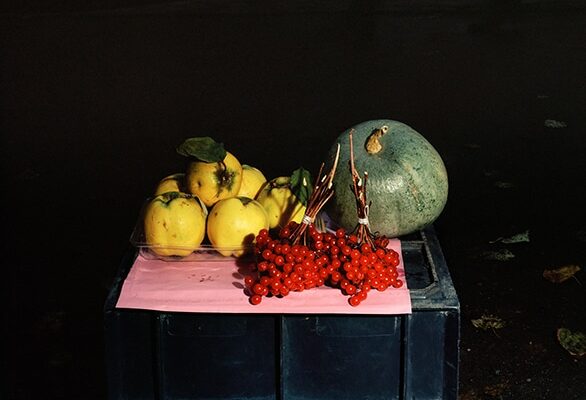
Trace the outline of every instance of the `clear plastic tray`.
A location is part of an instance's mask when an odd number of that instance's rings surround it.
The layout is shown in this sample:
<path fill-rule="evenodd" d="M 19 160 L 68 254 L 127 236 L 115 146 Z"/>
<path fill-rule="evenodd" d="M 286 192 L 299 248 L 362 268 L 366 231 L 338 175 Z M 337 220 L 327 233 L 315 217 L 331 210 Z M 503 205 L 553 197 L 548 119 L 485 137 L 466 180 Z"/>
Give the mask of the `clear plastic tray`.
<path fill-rule="evenodd" d="M 144 216 L 146 207 L 151 199 L 147 199 L 142 206 L 140 213 L 133 231 L 130 238 L 130 243 L 138 249 L 140 255 L 147 259 L 156 259 L 168 261 L 182 261 L 186 262 L 199 261 L 226 261 L 227 259 L 250 260 L 254 259 L 253 253 L 254 247 L 252 244 L 247 246 L 218 248 L 213 246 L 206 237 L 201 245 L 187 256 L 164 256 L 156 253 L 155 249 L 159 248 L 169 250 L 180 250 L 184 251 L 188 248 L 179 246 L 160 246 L 147 243 L 144 230 Z M 334 232 L 336 228 L 335 224 L 330 219 L 325 212 L 320 212 L 316 218 L 316 222 L 322 229 L 330 232 Z M 232 253 L 240 250 L 244 250 L 244 254 L 240 257 L 230 256 L 224 256 L 219 252 L 227 252 Z"/>
<path fill-rule="evenodd" d="M 130 238 L 130 243 L 138 249 L 140 255 L 147 259 L 159 259 L 167 261 L 182 261 L 186 262 L 199 261 L 225 261 L 230 258 L 234 259 L 234 256 L 224 256 L 217 250 L 233 252 L 242 249 L 242 247 L 224 248 L 216 248 L 210 244 L 205 242 L 187 256 L 165 256 L 156 253 L 155 249 L 159 248 L 167 250 L 186 250 L 186 247 L 176 246 L 177 247 L 151 245 L 146 242 L 143 220 L 139 218 Z M 253 246 L 244 246 L 245 254 L 237 259 L 252 258 L 253 250 Z"/>
<path fill-rule="evenodd" d="M 142 206 L 134 228 L 130 238 L 130 243 L 138 249 L 140 255 L 146 259 L 156 259 L 168 261 L 181 261 L 185 262 L 202 261 L 225 261 L 231 259 L 253 259 L 253 245 L 234 247 L 230 247 L 216 248 L 205 238 L 203 243 L 196 249 L 186 256 L 166 256 L 158 254 L 155 250 L 159 248 L 169 250 L 189 251 L 191 248 L 179 246 L 154 245 L 147 243 L 144 228 L 144 218 L 146 207 L 151 199 L 146 199 Z M 225 256 L 219 252 L 238 252 L 240 250 L 244 250 L 244 255 L 239 257 L 231 256 Z"/>

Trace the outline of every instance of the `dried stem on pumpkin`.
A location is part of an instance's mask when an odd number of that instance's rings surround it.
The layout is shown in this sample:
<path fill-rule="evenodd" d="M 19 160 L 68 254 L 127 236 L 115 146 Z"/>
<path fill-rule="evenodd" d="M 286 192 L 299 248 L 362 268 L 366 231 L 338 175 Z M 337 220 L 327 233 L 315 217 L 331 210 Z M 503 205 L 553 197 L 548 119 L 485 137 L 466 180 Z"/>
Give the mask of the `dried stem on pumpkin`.
<path fill-rule="evenodd" d="M 296 226 L 289 237 L 292 244 L 298 244 L 301 240 L 302 244 L 307 244 L 307 229 L 310 224 L 313 223 L 316 217 L 319 212 L 327 202 L 334 195 L 333 180 L 338 162 L 339 158 L 340 148 L 339 143 L 338 146 L 334 162 L 330 171 L 322 176 L 322 174 L 324 167 L 324 163 L 321 164 L 313 190 L 308 200 L 304 217 L 301 223 Z"/>
<path fill-rule="evenodd" d="M 368 217 L 368 213 L 370 205 L 367 201 L 366 196 L 366 185 L 368 178 L 368 172 L 365 171 L 363 178 L 361 178 L 355 167 L 354 158 L 353 135 L 353 130 L 349 131 L 350 157 L 349 166 L 353 181 L 352 188 L 356 201 L 358 220 L 358 225 L 356 229 L 356 233 L 359 243 L 367 243 L 374 248 L 375 246 L 373 236 L 370 231 Z"/>

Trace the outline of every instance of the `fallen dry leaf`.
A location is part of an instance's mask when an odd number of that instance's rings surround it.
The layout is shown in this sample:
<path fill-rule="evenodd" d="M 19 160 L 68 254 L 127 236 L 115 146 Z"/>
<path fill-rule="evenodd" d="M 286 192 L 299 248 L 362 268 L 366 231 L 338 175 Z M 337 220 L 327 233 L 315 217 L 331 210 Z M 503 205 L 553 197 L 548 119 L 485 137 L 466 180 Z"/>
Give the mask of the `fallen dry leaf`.
<path fill-rule="evenodd" d="M 507 383 L 497 383 L 499 384 L 494 384 L 485 386 L 483 392 L 487 395 L 491 397 L 496 397 L 501 398 L 504 393 L 509 389 L 510 385 Z"/>
<path fill-rule="evenodd" d="M 479 397 L 474 389 L 469 389 L 467 390 L 461 391 L 461 393 L 459 393 L 458 400 L 480 400 L 480 395 Z"/>
<path fill-rule="evenodd" d="M 576 265 L 567 265 L 554 269 L 548 270 L 544 270 L 543 277 L 553 283 L 560 283 L 565 281 L 573 277 L 577 272 L 581 270 L 580 266 Z"/>
<path fill-rule="evenodd" d="M 559 121 L 551 119 L 546 119 L 544 122 L 544 126 L 548 128 L 566 128 L 567 126 L 567 124 L 563 121 Z"/>
<path fill-rule="evenodd" d="M 569 352 L 572 356 L 583 357 L 586 353 L 586 334 L 577 331 L 573 332 L 566 328 L 559 328 L 557 332 L 557 337 L 559 342 L 565 350 Z"/>
<path fill-rule="evenodd" d="M 482 315 L 479 319 L 475 319 L 471 320 L 474 327 L 485 330 L 492 329 L 500 329 L 505 326 L 505 322 L 501 319 L 493 315 Z"/>
<path fill-rule="evenodd" d="M 530 241 L 529 234 L 529 230 L 526 230 L 526 231 L 516 234 L 510 237 L 500 237 L 496 239 L 489 242 L 490 243 L 495 243 L 500 242 L 506 244 L 512 244 L 524 242 L 528 242 Z"/>
<path fill-rule="evenodd" d="M 515 256 L 510 250 L 506 249 L 501 249 L 499 250 L 482 252 L 480 255 L 483 259 L 493 261 L 507 261 L 513 258 L 515 258 Z"/>

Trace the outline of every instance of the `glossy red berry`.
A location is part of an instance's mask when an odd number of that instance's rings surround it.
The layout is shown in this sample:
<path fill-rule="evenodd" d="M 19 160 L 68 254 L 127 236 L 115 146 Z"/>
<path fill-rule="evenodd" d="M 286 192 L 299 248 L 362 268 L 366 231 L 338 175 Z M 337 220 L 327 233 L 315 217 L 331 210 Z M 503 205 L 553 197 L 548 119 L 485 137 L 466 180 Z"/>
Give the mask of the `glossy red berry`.
<path fill-rule="evenodd" d="M 341 249 L 342 254 L 349 256 L 351 254 L 352 250 L 352 248 L 350 246 L 346 245 L 344 245 Z"/>
<path fill-rule="evenodd" d="M 367 243 L 362 243 L 360 247 L 360 250 L 363 254 L 370 253 L 372 250 L 371 246 Z"/>
<path fill-rule="evenodd" d="M 262 276 L 259 281 L 259 283 L 263 286 L 268 286 L 270 284 L 271 280 L 268 276 Z"/>
<path fill-rule="evenodd" d="M 356 296 L 351 296 L 348 301 L 351 306 L 355 307 L 359 305 L 361 301 L 361 300 L 358 296 L 354 295 Z"/>
<path fill-rule="evenodd" d="M 393 284 L 392 286 L 395 288 L 401 288 L 403 285 L 403 281 L 399 279 L 397 279 Z"/>
<path fill-rule="evenodd" d="M 352 285 L 353 284 L 348 284 L 344 289 L 347 294 L 352 295 L 356 293 L 357 291 L 357 290 L 356 286 Z"/>
<path fill-rule="evenodd" d="M 271 283 L 271 288 L 276 290 L 280 290 L 281 287 L 283 287 L 283 285 L 279 279 L 274 279 Z"/>
<path fill-rule="evenodd" d="M 269 235 L 268 229 L 264 229 L 264 228 L 259 231 L 258 236 L 263 237 L 268 237 Z"/>
<path fill-rule="evenodd" d="M 283 266 L 285 264 L 285 260 L 283 256 L 281 255 L 279 255 L 275 257 L 273 261 L 277 266 Z"/>
<path fill-rule="evenodd" d="M 255 281 L 254 277 L 247 275 L 244 279 L 245 286 L 250 288 L 251 287 L 254 285 Z"/>
<path fill-rule="evenodd" d="M 254 285 L 252 289 L 254 294 L 261 295 L 263 295 L 266 291 L 267 287 L 259 283 L 258 283 Z"/>

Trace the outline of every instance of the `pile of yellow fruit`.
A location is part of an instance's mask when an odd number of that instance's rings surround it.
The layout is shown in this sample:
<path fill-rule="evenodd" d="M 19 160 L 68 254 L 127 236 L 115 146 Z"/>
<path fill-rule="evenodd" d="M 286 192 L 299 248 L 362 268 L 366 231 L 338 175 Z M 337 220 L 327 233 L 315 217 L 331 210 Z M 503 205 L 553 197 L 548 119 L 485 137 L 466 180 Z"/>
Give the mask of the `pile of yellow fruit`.
<path fill-rule="evenodd" d="M 223 149 L 223 145 L 208 137 L 189 138 L 177 148 L 178 153 L 190 158 L 186 171 L 168 176 L 160 181 L 146 207 L 144 217 L 145 239 L 152 251 L 161 256 L 187 256 L 199 248 L 206 239 L 223 256 L 241 256 L 249 250 L 255 237 L 261 229 L 270 229 L 285 226 L 291 219 L 300 223 L 306 210 L 302 201 L 292 190 L 291 177 L 281 176 L 268 181 L 259 169 L 242 163 L 232 154 Z"/>

